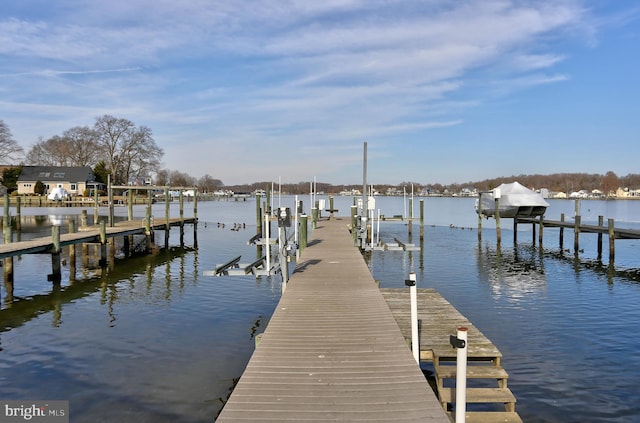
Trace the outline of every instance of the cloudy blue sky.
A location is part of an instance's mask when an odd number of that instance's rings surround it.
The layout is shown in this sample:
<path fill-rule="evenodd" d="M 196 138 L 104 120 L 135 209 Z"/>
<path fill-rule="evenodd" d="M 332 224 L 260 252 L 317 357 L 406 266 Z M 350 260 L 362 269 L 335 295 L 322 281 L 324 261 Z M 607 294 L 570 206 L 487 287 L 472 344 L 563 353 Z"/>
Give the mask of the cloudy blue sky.
<path fill-rule="evenodd" d="M 640 172 L 640 2 L 620 0 L 321 0 L 125 0 L 1 0 L 0 5 L 0 115 L 20 144 L 27 150 L 41 137 L 46 139 L 74 126 L 92 125 L 97 117 L 108 113 L 151 128 L 157 144 L 165 150 L 163 167 L 199 177 L 208 174 L 228 185 L 265 180 L 292 182 L 316 180 L 337 184 L 362 182 L 363 143 L 367 141 L 370 183 L 458 183 L 510 175 L 565 172 L 605 173 L 612 170 L 620 176 Z"/>

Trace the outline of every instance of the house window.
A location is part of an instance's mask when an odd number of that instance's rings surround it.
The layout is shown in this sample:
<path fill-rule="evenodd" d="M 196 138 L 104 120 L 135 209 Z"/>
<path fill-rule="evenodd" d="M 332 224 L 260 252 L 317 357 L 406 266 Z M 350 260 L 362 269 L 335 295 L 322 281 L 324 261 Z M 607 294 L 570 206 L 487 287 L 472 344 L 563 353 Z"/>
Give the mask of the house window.
<path fill-rule="evenodd" d="M 77 189 L 77 188 L 76 184 L 70 184 L 70 190 L 72 191 L 76 191 Z"/>
<path fill-rule="evenodd" d="M 55 172 L 53 176 L 55 178 L 64 178 L 65 176 L 65 172 Z"/>
<path fill-rule="evenodd" d="M 39 172 L 39 178 L 48 178 L 50 176 L 50 172 Z"/>

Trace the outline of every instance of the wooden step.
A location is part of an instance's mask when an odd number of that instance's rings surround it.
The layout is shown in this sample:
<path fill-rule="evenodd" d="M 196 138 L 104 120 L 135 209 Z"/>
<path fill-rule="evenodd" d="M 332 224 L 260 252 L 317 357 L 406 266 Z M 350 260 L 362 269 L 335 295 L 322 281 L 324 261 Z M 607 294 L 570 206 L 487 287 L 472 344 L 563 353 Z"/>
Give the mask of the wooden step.
<path fill-rule="evenodd" d="M 507 388 L 466 388 L 466 403 L 506 403 L 515 404 L 516 399 L 512 392 Z M 438 390 L 441 403 L 455 403 L 456 394 L 455 392 L 456 388 L 442 388 Z"/>
<path fill-rule="evenodd" d="M 467 365 L 467 378 L 472 378 L 477 379 L 481 378 L 492 379 L 506 379 L 509 377 L 507 372 L 501 366 L 487 365 Z M 453 365 L 434 365 L 434 370 L 438 379 L 456 378 L 457 372 L 457 366 Z"/>
<path fill-rule="evenodd" d="M 468 423 L 524 423 L 523 422 L 519 415 L 515 412 L 498 412 L 488 411 L 486 412 L 480 411 L 474 412 L 465 412 L 465 422 Z M 455 412 L 446 412 L 452 422 L 455 422 Z"/>

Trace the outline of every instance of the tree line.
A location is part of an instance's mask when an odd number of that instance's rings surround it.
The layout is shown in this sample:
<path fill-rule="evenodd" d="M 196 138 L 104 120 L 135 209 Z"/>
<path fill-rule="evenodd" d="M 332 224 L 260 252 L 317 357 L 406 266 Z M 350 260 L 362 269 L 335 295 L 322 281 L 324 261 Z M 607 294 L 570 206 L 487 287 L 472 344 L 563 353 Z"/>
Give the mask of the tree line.
<path fill-rule="evenodd" d="M 131 182 L 140 183 L 151 179 L 151 175 L 155 175 L 155 185 L 199 186 L 202 190 L 213 191 L 222 187 L 222 182 L 208 175 L 198 179 L 179 171 L 173 171 L 161 168 L 161 161 L 165 151 L 156 144 L 150 128 L 138 125 L 127 119 L 104 115 L 96 118 L 92 126 L 78 126 L 65 130 L 62 134 L 53 136 L 47 139 L 41 138 L 27 151 L 14 139 L 8 126 L 4 121 L 0 119 L 0 163 L 17 166 L 3 172 L 3 180 L 10 190 L 20 174 L 20 167 L 24 165 L 40 166 L 91 167 L 98 182 L 106 183 L 109 176 L 114 184 L 125 185 Z"/>
<path fill-rule="evenodd" d="M 207 174 L 199 179 L 180 171 L 160 168 L 164 152 L 156 143 L 150 128 L 137 125 L 130 120 L 109 115 L 104 115 L 96 118 L 93 126 L 77 126 L 46 139 L 41 138 L 26 152 L 13 137 L 9 127 L 0 119 L 0 163 L 43 166 L 88 166 L 92 168 L 98 181 L 106 183 L 109 174 L 114 184 L 123 185 L 133 182 L 148 180 L 155 174 L 153 184 L 163 186 L 197 187 L 202 192 L 212 192 L 223 189 L 236 192 L 252 192 L 259 189 L 270 189 L 274 182 L 265 181 L 238 185 L 225 186 L 222 181 Z M 467 187 L 486 192 L 503 183 L 517 181 L 530 188 L 546 188 L 552 191 L 568 193 L 581 190 L 600 190 L 606 195 L 619 187 L 640 188 L 640 173 L 618 177 L 612 170 L 603 175 L 582 173 L 559 173 L 548 175 L 521 175 L 488 179 L 480 181 L 443 185 L 438 183 L 429 184 L 407 181 L 395 185 L 383 184 L 375 186 L 377 191 L 384 194 L 393 191 L 445 193 L 456 193 Z M 316 182 L 317 191 L 332 193 L 362 189 L 362 184 L 338 185 Z M 310 181 L 280 185 L 282 191 L 291 194 L 304 194 L 310 192 Z M 17 180 L 20 171 L 18 167 L 3 172 L 3 181 Z"/>

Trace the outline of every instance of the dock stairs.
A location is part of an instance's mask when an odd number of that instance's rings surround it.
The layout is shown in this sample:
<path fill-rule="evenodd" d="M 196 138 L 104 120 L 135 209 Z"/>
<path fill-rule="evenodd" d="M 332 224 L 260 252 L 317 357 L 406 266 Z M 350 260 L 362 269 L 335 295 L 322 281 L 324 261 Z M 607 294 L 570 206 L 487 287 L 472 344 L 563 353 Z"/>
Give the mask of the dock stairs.
<path fill-rule="evenodd" d="M 420 341 L 420 361 L 432 363 L 435 382 L 435 390 L 441 405 L 453 423 L 455 421 L 456 397 L 457 350 L 449 343 L 449 336 L 456 333 L 458 327 L 468 327 L 467 360 L 466 423 L 523 423 L 515 408 L 516 398 L 508 386 L 509 373 L 501 366 L 502 353 L 485 335 L 436 291 L 428 289 L 418 289 L 418 310 Z M 408 289 L 382 288 L 381 291 L 409 345 L 411 336 Z"/>
<path fill-rule="evenodd" d="M 469 354 L 467 362 L 466 417 L 465 421 L 469 423 L 487 423 L 491 422 L 522 423 L 521 419 L 515 411 L 516 398 L 507 386 L 508 374 L 500 364 L 499 358 L 475 357 Z M 456 354 L 454 350 L 453 353 L 442 356 L 434 355 L 433 363 L 437 394 L 441 404 L 448 413 L 451 419 L 455 421 L 455 403 L 456 397 L 455 382 L 457 371 Z"/>

